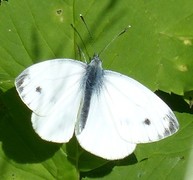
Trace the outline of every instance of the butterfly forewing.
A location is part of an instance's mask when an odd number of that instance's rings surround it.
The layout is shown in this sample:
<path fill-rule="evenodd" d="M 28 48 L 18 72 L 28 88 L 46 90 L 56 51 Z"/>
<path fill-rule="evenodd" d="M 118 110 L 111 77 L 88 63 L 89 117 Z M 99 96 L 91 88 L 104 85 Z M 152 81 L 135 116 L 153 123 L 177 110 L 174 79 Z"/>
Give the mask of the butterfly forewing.
<path fill-rule="evenodd" d="M 34 65 L 30 67 L 25 70 L 17 77 L 15 82 L 16 88 L 21 98 L 24 102 L 31 110 L 39 115 L 46 115 L 50 113 L 54 106 L 61 98 L 66 96 L 67 99 L 71 94 L 71 88 L 75 88 L 80 91 L 80 79 L 84 76 L 86 65 L 78 61 L 67 59 L 56 59 L 54 60 L 46 61 Z"/>
<path fill-rule="evenodd" d="M 110 71 L 105 71 L 104 80 L 104 85 L 101 93 L 104 97 L 102 101 L 106 101 L 109 106 L 103 107 L 107 110 L 104 112 L 110 111 L 111 117 L 109 117 L 116 128 L 119 135 L 126 141 L 134 143 L 143 143 L 157 141 L 173 134 L 178 130 L 179 126 L 178 122 L 175 116 L 169 107 L 157 96 L 143 85 L 133 79 L 118 73 Z"/>

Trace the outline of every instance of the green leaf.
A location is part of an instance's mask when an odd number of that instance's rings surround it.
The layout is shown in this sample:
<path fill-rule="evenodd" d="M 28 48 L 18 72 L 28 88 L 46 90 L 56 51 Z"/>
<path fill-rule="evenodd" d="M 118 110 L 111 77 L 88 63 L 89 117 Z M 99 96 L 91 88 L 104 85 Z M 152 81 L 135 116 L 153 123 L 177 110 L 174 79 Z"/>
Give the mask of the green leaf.
<path fill-rule="evenodd" d="M 193 20 L 193 2 L 188 0 L 182 1 L 178 0 L 174 2 L 173 0 L 128 1 L 76 0 L 46 0 L 42 1 L 34 0 L 10 0 L 1 2 L 0 9 L 0 179 L 90 179 L 94 178 L 101 179 L 146 179 L 186 179 L 193 177 L 191 169 L 193 165 L 192 152 L 192 111 L 181 96 L 166 94 L 171 93 L 182 95 L 193 90 L 192 76 L 193 68 L 192 34 Z M 82 150 L 74 137 L 68 144 L 57 144 L 43 141 L 35 133 L 31 126 L 30 117 L 31 113 L 18 97 L 14 87 L 14 79 L 27 67 L 38 62 L 55 58 L 70 58 L 84 61 L 83 52 L 88 59 L 82 42 L 70 24 L 73 24 L 80 34 L 85 44 L 90 57 L 95 53 L 100 53 L 111 40 L 129 25 L 131 26 L 127 32 L 115 39 L 105 51 L 100 54 L 104 69 L 110 69 L 128 75 L 139 81 L 154 91 L 159 89 L 167 93 L 158 93 L 175 111 L 180 123 L 180 131 L 174 136 L 155 143 L 138 145 L 135 152 L 124 160 L 114 161 L 107 161 L 90 154 Z M 79 13 L 83 15 L 93 38 L 91 39 L 84 24 L 79 17 Z"/>

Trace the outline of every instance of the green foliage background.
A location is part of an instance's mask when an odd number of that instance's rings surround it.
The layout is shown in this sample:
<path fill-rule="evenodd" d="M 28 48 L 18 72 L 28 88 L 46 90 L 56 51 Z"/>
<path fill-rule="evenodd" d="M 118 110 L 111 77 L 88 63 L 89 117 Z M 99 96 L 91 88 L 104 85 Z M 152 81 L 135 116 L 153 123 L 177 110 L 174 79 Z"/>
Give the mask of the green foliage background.
<path fill-rule="evenodd" d="M 56 179 L 116 179 L 155 179 L 159 180 L 168 179 L 193 179 L 193 112 L 187 103 L 192 98 L 193 82 L 193 1 L 169 0 L 140 0 L 136 1 L 128 0 L 101 0 L 95 1 L 79 0 L 10 0 L 2 1 L 0 7 L 0 179 L 4 180 L 11 179 L 45 179 L 49 180 Z M 101 56 L 104 69 L 111 69 L 127 75 L 139 81 L 154 91 L 159 90 L 158 94 L 174 111 L 180 123 L 180 129 L 178 133 L 164 140 L 154 143 L 138 145 L 134 153 L 125 159 L 117 161 L 108 161 L 94 156 L 81 149 L 74 137 L 68 144 L 56 144 L 43 141 L 33 131 L 30 120 L 31 113 L 19 98 L 14 87 L 14 79 L 25 68 L 35 63 L 49 59 L 58 58 L 70 58 L 83 60 L 77 50 L 77 45 L 85 52 L 82 43 L 69 24 L 73 24 L 82 36 L 90 56 L 100 51 L 121 31 L 130 24 L 131 26 L 127 32 L 115 40 Z M 93 46 L 84 25 L 80 19 L 79 14 L 83 15 L 93 36 Z"/>

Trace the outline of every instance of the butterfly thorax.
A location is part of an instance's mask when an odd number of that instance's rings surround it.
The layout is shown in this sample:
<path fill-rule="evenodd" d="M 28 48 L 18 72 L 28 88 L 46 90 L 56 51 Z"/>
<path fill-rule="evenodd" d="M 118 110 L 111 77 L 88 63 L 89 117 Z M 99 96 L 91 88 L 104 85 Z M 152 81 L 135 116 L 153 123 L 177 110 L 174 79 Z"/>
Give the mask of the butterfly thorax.
<path fill-rule="evenodd" d="M 83 75 L 83 80 L 81 90 L 82 88 L 84 89 L 83 93 L 83 97 L 81 101 L 80 110 L 79 109 L 80 114 L 78 118 L 78 133 L 81 133 L 85 126 L 87 119 L 90 107 L 90 104 L 93 92 L 98 95 L 100 94 L 101 89 L 103 82 L 103 76 L 104 72 L 102 68 L 102 64 L 100 59 L 99 59 L 98 55 L 95 55 L 91 61 L 86 68 L 86 72 L 84 76 Z"/>
<path fill-rule="evenodd" d="M 103 72 L 101 60 L 99 59 L 98 55 L 95 55 L 91 61 L 88 65 L 86 69 L 86 73 L 84 77 L 84 83 L 83 83 L 85 87 L 85 91 L 87 95 L 88 93 L 88 91 L 97 91 L 97 93 L 99 93 L 102 83 L 103 76 Z"/>

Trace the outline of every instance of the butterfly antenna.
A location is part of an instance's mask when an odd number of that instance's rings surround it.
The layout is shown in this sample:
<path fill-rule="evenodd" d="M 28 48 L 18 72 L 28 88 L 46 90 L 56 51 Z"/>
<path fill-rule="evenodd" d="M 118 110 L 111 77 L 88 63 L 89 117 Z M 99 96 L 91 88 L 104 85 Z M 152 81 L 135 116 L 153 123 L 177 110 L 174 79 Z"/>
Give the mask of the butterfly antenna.
<path fill-rule="evenodd" d="M 82 42 L 82 43 L 87 55 L 89 58 L 90 60 L 90 57 L 85 44 L 80 34 L 74 26 L 72 23 L 71 26 L 73 29 L 75 31 Z M 78 47 L 81 53 L 83 51 Z M 86 60 L 85 55 L 83 55 L 83 56 Z"/>
<path fill-rule="evenodd" d="M 84 24 L 89 35 L 89 39 L 90 38 L 89 44 L 93 50 L 93 37 L 90 30 L 89 29 L 87 24 L 82 14 L 81 14 L 79 15 L 81 19 Z M 91 58 L 90 59 L 91 61 Z"/>
<path fill-rule="evenodd" d="M 93 41 L 93 38 L 87 24 L 86 21 L 85 21 L 83 16 L 82 15 L 81 13 L 80 16 L 80 17 L 84 24 L 89 34 L 91 41 Z"/>
<path fill-rule="evenodd" d="M 112 43 L 112 42 L 118 38 L 120 36 L 126 32 L 131 26 L 129 24 L 126 28 L 119 33 L 106 45 L 98 54 L 99 55 L 103 53 Z"/>
<path fill-rule="evenodd" d="M 79 59 L 81 60 L 82 59 L 82 55 L 85 62 L 86 64 L 87 62 L 87 58 L 86 60 L 85 54 L 77 43 L 76 44 L 78 51 L 78 53 L 80 57 Z"/>

